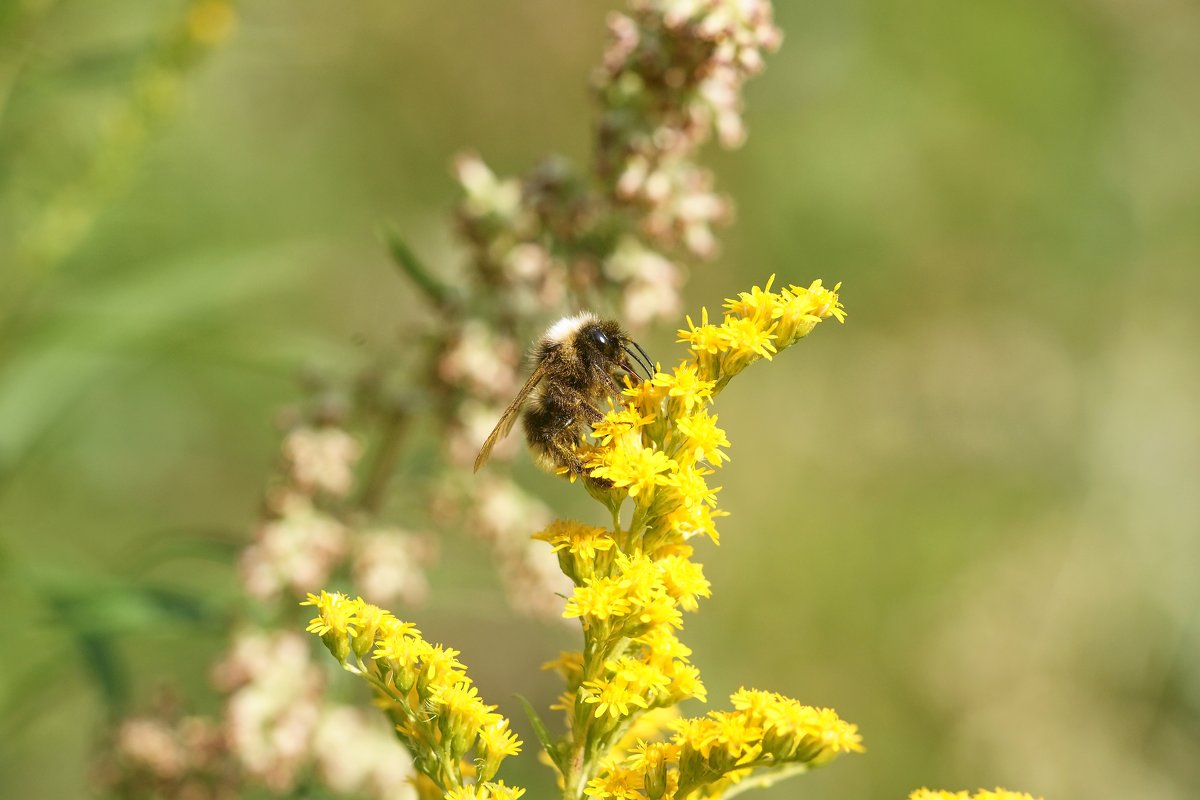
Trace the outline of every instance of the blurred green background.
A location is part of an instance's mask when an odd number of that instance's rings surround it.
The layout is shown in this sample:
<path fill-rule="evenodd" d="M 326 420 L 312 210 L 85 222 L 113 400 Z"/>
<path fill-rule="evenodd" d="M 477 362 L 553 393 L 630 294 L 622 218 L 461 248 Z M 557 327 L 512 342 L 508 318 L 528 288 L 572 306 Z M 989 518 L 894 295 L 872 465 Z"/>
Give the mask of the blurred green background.
<path fill-rule="evenodd" d="M 700 551 L 715 592 L 684 630 L 715 705 L 743 683 L 831 706 L 862 727 L 868 750 L 759 797 L 902 798 L 915 786 L 1010 786 L 1054 798 L 1200 796 L 1200 357 L 1200 46 L 1200 6 L 1188 1 L 1042 0 L 788 2 L 776 4 L 785 44 L 748 88 L 748 145 L 711 158 L 739 212 L 717 263 L 696 269 L 685 295 L 693 312 L 776 272 L 788 282 L 841 281 L 850 318 L 734 382 L 717 409 L 734 445 L 722 482 L 723 544 Z M 208 54 L 163 52 L 182 2 L 9 0 L 0 5 L 0 524 L 6 621 L 0 661 L 0 797 L 87 797 L 88 759 L 112 701 L 143 708 L 160 684 L 179 685 L 200 710 L 215 710 L 206 672 L 226 638 L 221 610 L 235 591 L 231 551 L 211 544 L 245 539 L 279 446 L 272 415 L 297 396 L 296 376 L 311 368 L 349 374 L 376 347 L 391 346 L 420 301 L 390 265 L 375 230 L 390 220 L 444 276 L 462 264 L 447 215 L 457 195 L 447 167 L 456 151 L 475 148 L 501 173 L 519 173 L 548 151 L 586 159 L 592 116 L 585 82 L 603 47 L 607 3 L 257 0 L 244 5 L 237 33 Z M 575 641 L 570 630 L 505 613 L 482 555 L 446 546 L 429 608 L 414 613 L 430 638 L 460 646 L 483 692 L 533 741 L 511 692 L 548 704 L 559 686 L 536 666 Z M 530 747 L 504 776 L 544 798 L 550 786 Z M 527 481 L 559 509 L 593 514 L 567 486 L 528 471 Z M 166 589 L 173 603 L 145 606 L 122 591 L 128 585 Z M 674 359 L 671 330 L 648 337 L 659 359 Z"/>

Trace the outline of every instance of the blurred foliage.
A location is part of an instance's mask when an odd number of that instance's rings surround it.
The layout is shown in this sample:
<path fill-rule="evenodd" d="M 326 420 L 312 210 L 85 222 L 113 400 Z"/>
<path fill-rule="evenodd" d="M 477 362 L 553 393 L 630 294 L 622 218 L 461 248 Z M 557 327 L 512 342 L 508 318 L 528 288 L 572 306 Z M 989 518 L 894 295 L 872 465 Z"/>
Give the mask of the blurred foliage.
<path fill-rule="evenodd" d="M 1186 1 L 871 0 L 777 4 L 786 44 L 749 90 L 748 147 L 713 159 L 739 211 L 718 266 L 697 270 L 687 292 L 695 308 L 776 271 L 788 281 L 843 280 L 849 324 L 821 332 L 798 353 L 828 380 L 800 386 L 784 366 L 748 376 L 727 394 L 720 416 L 734 444 L 722 505 L 732 512 L 721 547 L 704 559 L 716 591 L 688 632 L 713 697 L 736 689 L 735 679 L 833 707 L 862 726 L 869 755 L 806 778 L 806 797 L 904 797 L 913 786 L 1013 785 L 1054 799 L 1094 796 L 1181 797 L 1200 793 L 1200 629 L 1197 625 L 1200 444 L 1200 325 L 1192 308 L 1200 283 L 1200 9 Z M 346 374 L 376 350 L 397 345 L 421 298 L 397 273 L 375 231 L 388 219 L 445 283 L 463 257 L 450 247 L 451 155 L 475 147 L 502 171 L 518 171 L 549 150 L 582 158 L 590 126 L 585 77 L 601 51 L 606 3 L 359 2 L 353 6 L 291 0 L 247 2 L 233 38 L 196 45 L 192 2 L 14 0 L 0 5 L 0 563 L 9 605 L 0 701 L 7 744 L 0 758 L 0 796 L 85 796 L 91 740 L 120 703 L 146 704 L 162 682 L 204 699 L 205 669 L 221 648 L 235 545 L 243 539 L 277 444 L 269 421 L 307 369 Z M 462 646 L 486 697 L 516 690 L 543 706 L 556 689 L 535 667 L 566 642 L 564 632 L 493 611 L 500 594 L 479 553 L 449 547 L 421 628 Z M 564 485 L 530 470 L 528 480 L 567 512 L 575 502 Z M 544 786 L 548 776 L 526 755 L 513 782 Z M 664 358 L 672 332 L 659 331 L 649 349 Z"/>

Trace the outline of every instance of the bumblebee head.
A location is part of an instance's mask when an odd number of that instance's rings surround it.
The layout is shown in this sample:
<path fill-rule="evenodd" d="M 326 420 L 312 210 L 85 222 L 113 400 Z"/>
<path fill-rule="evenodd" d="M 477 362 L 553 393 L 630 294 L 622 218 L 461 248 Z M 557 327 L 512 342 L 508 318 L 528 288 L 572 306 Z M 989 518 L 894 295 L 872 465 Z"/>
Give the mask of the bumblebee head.
<path fill-rule="evenodd" d="M 635 368 L 640 365 L 648 378 L 653 376 L 653 366 L 641 347 L 626 334 L 614 320 L 596 320 L 583 326 L 579 331 L 579 345 L 599 356 L 606 364 L 623 370 L 631 376 L 635 382 L 640 382 L 643 378 Z"/>

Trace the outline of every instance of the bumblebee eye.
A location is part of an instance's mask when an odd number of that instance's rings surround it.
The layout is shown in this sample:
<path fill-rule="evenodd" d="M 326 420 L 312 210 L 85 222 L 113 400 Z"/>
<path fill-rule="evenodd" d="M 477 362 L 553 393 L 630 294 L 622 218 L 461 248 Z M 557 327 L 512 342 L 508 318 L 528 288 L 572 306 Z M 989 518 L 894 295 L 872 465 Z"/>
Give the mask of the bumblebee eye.
<path fill-rule="evenodd" d="M 598 329 L 590 330 L 590 336 L 595 344 L 603 348 L 608 348 L 610 344 L 610 339 L 604 332 Z"/>

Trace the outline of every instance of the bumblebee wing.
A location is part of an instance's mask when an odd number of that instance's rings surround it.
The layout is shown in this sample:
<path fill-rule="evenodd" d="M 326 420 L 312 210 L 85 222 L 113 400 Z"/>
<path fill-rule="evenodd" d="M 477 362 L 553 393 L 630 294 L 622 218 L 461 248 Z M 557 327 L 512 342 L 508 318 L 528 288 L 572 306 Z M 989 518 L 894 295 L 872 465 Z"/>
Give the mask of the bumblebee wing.
<path fill-rule="evenodd" d="M 541 381 L 548 370 L 551 357 L 547 357 L 542 360 L 521 389 L 511 404 L 506 408 L 498 422 L 483 444 L 474 464 L 474 471 L 477 472 L 488 459 L 496 443 L 507 436 L 511 430 L 527 397 Z"/>

